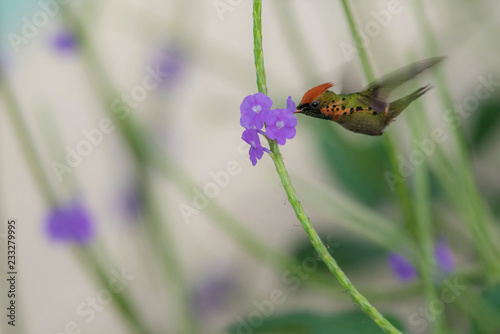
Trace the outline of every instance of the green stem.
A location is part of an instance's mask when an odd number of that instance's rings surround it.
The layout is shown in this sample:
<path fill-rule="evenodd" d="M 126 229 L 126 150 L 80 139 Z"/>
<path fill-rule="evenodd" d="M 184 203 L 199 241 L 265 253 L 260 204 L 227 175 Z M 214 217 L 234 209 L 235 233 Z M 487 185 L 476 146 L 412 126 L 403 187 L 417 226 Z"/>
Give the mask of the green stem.
<path fill-rule="evenodd" d="M 325 246 L 312 226 L 309 219 L 303 210 L 302 206 L 297 198 L 295 190 L 291 183 L 280 152 L 277 142 L 269 140 L 271 155 L 283 186 L 287 194 L 288 199 L 294 210 L 297 217 L 310 239 L 313 246 L 320 256 L 323 261 L 349 295 L 354 302 L 359 305 L 364 312 L 373 319 L 376 324 L 386 333 L 400 333 L 376 308 L 372 306 L 366 298 L 357 290 L 338 265 L 336 261 L 330 254 Z M 254 30 L 254 52 L 258 91 L 267 95 L 267 90 L 265 74 L 262 44 L 262 24 L 261 20 L 262 10 L 262 0 L 254 0 L 253 16 Z"/>
<path fill-rule="evenodd" d="M 289 53 L 296 65 L 296 67 L 300 73 L 303 85 L 310 86 L 314 84 L 317 80 L 321 80 L 320 72 L 316 66 L 311 53 L 311 49 L 307 47 L 306 39 L 304 38 L 303 31 L 301 31 L 299 25 L 296 24 L 297 18 L 294 14 L 290 1 L 272 1 L 268 2 L 274 6 L 273 10 L 276 14 L 283 33 L 284 38 L 289 47 L 290 51 Z"/>
<path fill-rule="evenodd" d="M 347 18 L 350 29 L 358 51 L 365 75 L 368 81 L 371 82 L 375 80 L 375 76 L 371 65 L 370 64 L 369 58 L 365 48 L 362 44 L 354 18 L 352 11 L 349 4 L 348 0 L 341 0 L 342 5 Z"/>
<path fill-rule="evenodd" d="M 151 332 L 144 326 L 132 301 L 124 291 L 120 290 L 118 291 L 114 289 L 108 289 L 107 291 L 113 296 L 113 303 L 118 309 L 120 314 L 125 322 L 129 324 L 137 334 L 150 334 Z M 103 265 L 97 256 L 89 249 L 81 247 L 75 247 L 73 250 L 75 255 L 88 270 L 88 271 L 93 273 L 95 279 L 101 287 L 108 288 L 110 281 L 112 278 L 105 270 Z"/>
<path fill-rule="evenodd" d="M 160 260 L 160 265 L 165 278 L 170 282 L 176 296 L 175 310 L 177 317 L 181 322 L 182 332 L 191 333 L 200 333 L 198 326 L 193 310 L 190 305 L 191 299 L 186 278 L 180 262 L 177 257 L 175 244 L 175 240 L 167 224 L 165 224 L 154 198 L 150 173 L 142 164 L 138 166 L 141 177 L 141 191 L 144 197 L 146 221 L 148 222 L 148 232 L 153 245 Z"/>
<path fill-rule="evenodd" d="M 436 287 L 433 282 L 433 276 L 436 266 L 434 255 L 434 246 L 433 219 L 430 205 L 428 172 L 426 164 L 420 164 L 416 166 L 415 175 L 415 199 L 414 197 L 416 215 L 417 231 L 416 235 L 420 246 L 420 255 L 421 261 L 419 266 L 422 277 L 423 285 L 427 302 L 430 303 L 438 298 Z M 409 124 L 413 140 L 413 149 L 417 150 L 418 148 L 415 142 L 421 142 L 425 137 L 425 130 L 420 115 L 424 114 L 422 102 L 419 100 L 414 102 L 414 108 L 419 110 L 411 113 Z M 444 333 L 444 321 L 443 312 L 436 314 L 432 324 L 434 334 L 439 334 Z"/>
<path fill-rule="evenodd" d="M 500 256 L 497 245 L 493 242 L 491 220 L 486 211 L 486 207 L 483 202 L 474 179 L 473 171 L 470 162 L 470 158 L 461 126 L 452 126 L 452 134 L 456 144 L 458 152 L 458 168 L 455 168 L 458 177 L 463 183 L 465 190 L 461 192 L 462 196 L 462 204 L 459 209 L 463 210 L 466 217 L 466 222 L 474 238 L 479 257 L 482 261 L 486 271 L 489 273 L 493 272 L 498 275 L 500 270 L 498 265 Z M 415 16 L 424 37 L 428 53 L 432 55 L 439 55 L 439 46 L 426 17 L 424 3 L 417 1 L 413 4 L 415 7 Z M 434 72 L 437 83 L 437 87 L 441 103 L 446 110 L 453 110 L 450 114 L 452 118 L 452 124 L 461 124 L 462 121 L 459 116 L 454 110 L 453 100 L 443 72 L 438 69 Z M 444 155 L 441 159 L 445 159 Z"/>
<path fill-rule="evenodd" d="M 0 77 L 1 77 L 6 106 L 7 111 L 12 123 L 23 152 L 27 160 L 27 164 L 43 196 L 47 201 L 50 207 L 55 206 L 58 201 L 56 193 L 44 171 L 42 166 L 41 159 L 37 151 L 33 140 L 30 134 L 17 100 L 8 81 L 8 76 L 4 75 L 0 67 Z"/>
<path fill-rule="evenodd" d="M 305 213 L 300 202 L 297 197 L 295 190 L 291 182 L 286 169 L 277 143 L 272 140 L 271 145 L 272 158 L 286 193 L 289 201 L 292 206 L 297 217 L 308 236 L 313 246 L 322 260 L 337 279 L 343 288 L 354 302 L 386 333 L 401 333 L 374 307 L 370 303 L 356 288 L 341 269 L 336 261 L 331 255 L 313 227 L 308 217 Z"/>
<path fill-rule="evenodd" d="M 368 54 L 359 36 L 356 23 L 348 0 L 341 0 L 345 14 L 346 15 L 352 36 L 355 42 L 367 81 L 371 82 L 375 80 L 374 72 L 370 62 Z M 416 231 L 416 226 L 415 217 L 410 196 L 410 192 L 406 182 L 396 182 L 395 187 L 404 217 L 405 224 L 410 232 L 415 235 Z M 391 133 L 386 133 L 384 136 L 384 140 L 388 155 L 390 164 L 393 171 L 396 175 L 399 175 L 398 168 L 398 162 L 396 145 Z"/>

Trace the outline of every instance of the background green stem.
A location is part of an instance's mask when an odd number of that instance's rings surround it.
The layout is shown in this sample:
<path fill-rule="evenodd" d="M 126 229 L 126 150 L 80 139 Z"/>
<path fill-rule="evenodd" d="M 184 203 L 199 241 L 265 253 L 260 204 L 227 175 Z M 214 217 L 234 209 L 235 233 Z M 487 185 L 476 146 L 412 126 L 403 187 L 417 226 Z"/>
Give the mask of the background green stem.
<path fill-rule="evenodd" d="M 439 298 L 436 287 L 433 281 L 436 266 L 436 262 L 434 256 L 434 243 L 433 218 L 430 204 L 429 187 L 429 178 L 427 164 L 418 164 L 415 168 L 415 194 L 414 199 L 416 216 L 417 230 L 416 236 L 419 244 L 420 252 L 419 270 L 421 274 L 426 299 L 429 304 L 434 300 L 438 300 Z M 412 134 L 413 150 L 419 150 L 415 142 L 420 142 L 426 138 L 427 133 L 422 119 L 420 115 L 425 114 L 421 100 L 417 100 L 412 107 L 416 111 L 408 113 L 410 118 L 408 123 Z M 445 333 L 445 323 L 443 311 L 436 314 L 432 322 L 433 334 L 439 334 Z"/>
<path fill-rule="evenodd" d="M 358 52 L 365 76 L 368 82 L 374 81 L 375 79 L 373 68 L 370 62 L 368 54 L 360 39 L 356 23 L 348 0 L 341 0 L 342 5 L 349 25 L 350 30 Z M 397 194 L 397 198 L 400 202 L 401 207 L 404 218 L 405 224 L 409 232 L 415 235 L 417 230 L 414 212 L 410 196 L 410 192 L 407 183 L 403 181 L 396 181 L 394 185 Z M 395 141 L 391 135 L 391 132 L 387 132 L 383 137 L 389 159 L 390 164 L 394 174 L 399 175 L 398 168 L 398 156 Z"/>
<path fill-rule="evenodd" d="M 466 190 L 460 192 L 461 196 L 461 204 L 458 209 L 464 211 L 465 221 L 474 239 L 478 255 L 487 273 L 489 273 L 488 277 L 492 278 L 500 276 L 500 258 L 498 245 L 493 241 L 494 231 L 492 227 L 492 219 L 485 204 L 484 204 L 476 184 L 469 154 L 466 141 L 461 126 L 462 120 L 455 110 L 454 103 L 443 72 L 438 69 L 432 73 L 434 73 L 437 84 L 438 95 L 444 110 L 451 110 L 450 116 L 452 119 L 452 124 L 459 124 L 456 126 L 451 126 L 451 131 L 457 150 L 457 159 L 458 164 L 453 164 L 457 175 L 457 179 L 461 180 Z M 415 17 L 424 38 L 428 55 L 439 55 L 439 46 L 427 19 L 423 2 L 418 1 L 413 2 Z M 445 154 L 439 156 L 441 160 L 447 159 Z"/>
<path fill-rule="evenodd" d="M 17 100 L 8 81 L 8 76 L 3 73 L 0 65 L 0 76 L 2 79 L 2 89 L 7 112 L 10 118 L 23 152 L 27 160 L 27 164 L 43 196 L 50 207 L 55 206 L 58 201 L 56 192 L 46 176 L 42 166 L 41 159 L 36 149 L 35 144 L 31 136 L 23 116 Z"/>

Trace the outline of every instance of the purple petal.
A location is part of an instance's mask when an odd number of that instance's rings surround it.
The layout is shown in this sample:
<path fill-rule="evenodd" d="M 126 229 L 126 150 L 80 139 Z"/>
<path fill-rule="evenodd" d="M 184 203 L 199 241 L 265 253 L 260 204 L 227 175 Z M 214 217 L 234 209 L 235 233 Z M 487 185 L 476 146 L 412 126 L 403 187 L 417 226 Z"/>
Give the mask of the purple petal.
<path fill-rule="evenodd" d="M 254 152 L 253 148 L 250 148 L 249 153 L 249 158 L 253 166 L 255 166 L 257 163 L 257 158 Z"/>
<path fill-rule="evenodd" d="M 257 94 L 246 96 L 240 106 L 240 111 L 242 114 L 247 113 L 255 113 L 255 112 L 252 107 L 259 106 L 261 107 L 261 111 L 264 110 L 268 110 L 272 105 L 272 100 L 264 94 L 262 93 L 257 93 Z"/>
<path fill-rule="evenodd" d="M 242 139 L 250 145 L 249 154 L 250 160 L 254 166 L 256 165 L 257 161 L 261 159 L 263 155 L 264 149 L 261 144 L 260 142 L 260 138 L 258 134 L 256 129 L 247 129 L 243 132 L 242 137 Z"/>
<path fill-rule="evenodd" d="M 241 138 L 250 145 L 252 146 L 252 142 L 254 142 L 255 143 L 257 147 L 261 147 L 260 138 L 258 135 L 257 130 L 255 129 L 246 129 L 243 133 Z"/>
<path fill-rule="evenodd" d="M 284 136 L 288 139 L 293 139 L 295 137 L 296 133 L 296 129 L 293 127 L 284 127 L 286 128 L 282 128 L 281 130 Z"/>
<path fill-rule="evenodd" d="M 395 253 L 391 253 L 388 258 L 389 264 L 392 271 L 396 278 L 403 282 L 411 281 L 417 278 L 417 272 L 415 268 L 407 258 L 401 254 Z"/>
<path fill-rule="evenodd" d="M 260 129 L 262 128 L 264 124 L 261 115 L 254 112 L 249 112 L 251 113 L 243 113 L 240 119 L 240 125 L 247 129 L 253 129 L 251 128 Z"/>
<path fill-rule="evenodd" d="M 249 151 L 250 159 L 252 163 L 253 166 L 255 166 L 257 162 L 257 160 L 260 160 L 263 156 L 263 151 L 262 147 L 258 148 L 255 148 L 251 147 Z"/>
<path fill-rule="evenodd" d="M 277 139 L 276 137 L 276 141 L 277 141 L 279 145 L 285 145 L 286 143 L 286 138 L 281 130 L 280 133 L 279 132 Z"/>
<path fill-rule="evenodd" d="M 287 100 L 287 110 L 292 112 L 293 113 L 296 109 L 296 105 L 294 101 L 292 99 L 290 95 Z"/>
<path fill-rule="evenodd" d="M 287 115 L 285 120 L 286 122 L 287 127 L 294 127 L 294 129 L 297 125 L 297 119 L 295 115 L 291 114 L 292 115 Z"/>
<path fill-rule="evenodd" d="M 266 130 L 266 134 L 269 139 L 274 140 L 278 137 L 279 129 L 278 129 L 274 126 L 268 126 Z"/>
<path fill-rule="evenodd" d="M 434 250 L 434 254 L 438 267 L 447 272 L 453 272 L 455 269 L 455 261 L 454 256 L 452 252 L 446 239 L 442 238 L 436 242 Z"/>
<path fill-rule="evenodd" d="M 250 95 L 245 97 L 240 106 L 240 112 L 241 114 L 253 112 L 252 107 L 254 104 L 255 106 L 255 99 L 253 95 Z"/>
<path fill-rule="evenodd" d="M 269 109 L 271 108 L 273 103 L 271 99 L 266 95 L 262 93 L 256 93 L 255 95 L 254 93 L 255 100 L 255 104 L 261 105 L 263 110 L 265 109 Z"/>
<path fill-rule="evenodd" d="M 270 113 L 271 113 L 271 110 L 269 109 L 262 109 L 260 113 L 260 117 L 262 121 L 268 123 L 266 122 L 268 118 Z"/>

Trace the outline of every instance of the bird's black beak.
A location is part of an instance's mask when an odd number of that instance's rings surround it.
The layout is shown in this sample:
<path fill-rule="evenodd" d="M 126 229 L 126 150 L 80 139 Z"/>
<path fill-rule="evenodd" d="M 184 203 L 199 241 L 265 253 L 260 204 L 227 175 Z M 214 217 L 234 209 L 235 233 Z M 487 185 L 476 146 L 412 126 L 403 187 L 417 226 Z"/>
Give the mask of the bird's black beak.
<path fill-rule="evenodd" d="M 296 107 L 296 111 L 295 109 L 294 114 L 299 113 L 301 113 L 303 108 L 307 105 L 303 104 L 300 104 Z"/>

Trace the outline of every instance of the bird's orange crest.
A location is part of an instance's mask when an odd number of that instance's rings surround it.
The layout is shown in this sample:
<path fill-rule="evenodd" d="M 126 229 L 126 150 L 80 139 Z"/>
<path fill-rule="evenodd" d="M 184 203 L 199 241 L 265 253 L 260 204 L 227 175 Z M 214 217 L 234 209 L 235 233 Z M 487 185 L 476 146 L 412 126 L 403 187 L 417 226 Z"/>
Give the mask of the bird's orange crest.
<path fill-rule="evenodd" d="M 325 92 L 330 88 L 334 86 L 332 83 L 325 83 L 323 84 L 322 84 L 312 88 L 305 93 L 300 103 L 301 104 L 307 104 L 312 102 L 319 96 Z"/>

